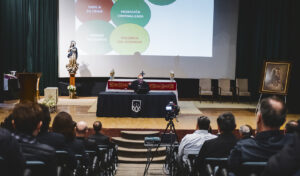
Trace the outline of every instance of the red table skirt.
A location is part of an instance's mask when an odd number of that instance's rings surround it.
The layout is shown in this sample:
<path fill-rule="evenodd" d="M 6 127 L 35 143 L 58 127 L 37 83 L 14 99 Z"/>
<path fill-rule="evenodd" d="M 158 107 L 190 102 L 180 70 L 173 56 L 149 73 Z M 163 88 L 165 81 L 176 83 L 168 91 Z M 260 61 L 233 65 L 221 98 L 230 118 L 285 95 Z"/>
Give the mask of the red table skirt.
<path fill-rule="evenodd" d="M 172 91 L 176 91 L 177 89 L 177 83 L 175 82 L 146 82 L 149 84 L 150 90 L 161 90 Z M 108 81 L 108 89 L 128 89 L 128 84 L 131 82 L 129 81 Z"/>

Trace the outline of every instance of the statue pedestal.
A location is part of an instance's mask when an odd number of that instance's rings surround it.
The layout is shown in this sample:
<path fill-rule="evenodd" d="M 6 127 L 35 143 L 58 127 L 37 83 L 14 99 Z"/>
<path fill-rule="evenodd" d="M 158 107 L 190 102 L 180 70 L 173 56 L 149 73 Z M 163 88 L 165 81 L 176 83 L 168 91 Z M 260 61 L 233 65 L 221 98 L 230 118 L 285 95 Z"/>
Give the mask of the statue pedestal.
<path fill-rule="evenodd" d="M 73 85 L 72 86 L 76 87 L 75 84 L 75 74 L 77 73 L 70 73 L 70 76 L 69 85 Z M 69 91 L 69 95 L 71 99 L 77 98 L 76 97 L 76 91 Z"/>
<path fill-rule="evenodd" d="M 70 73 L 70 78 L 69 85 L 71 85 L 75 86 L 75 73 Z"/>

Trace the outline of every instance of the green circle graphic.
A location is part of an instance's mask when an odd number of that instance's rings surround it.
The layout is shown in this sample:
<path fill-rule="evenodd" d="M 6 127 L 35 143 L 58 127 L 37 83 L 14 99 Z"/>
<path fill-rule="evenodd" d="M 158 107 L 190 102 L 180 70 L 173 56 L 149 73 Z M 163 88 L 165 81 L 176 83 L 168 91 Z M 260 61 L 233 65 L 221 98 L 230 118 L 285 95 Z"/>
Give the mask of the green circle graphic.
<path fill-rule="evenodd" d="M 112 49 L 109 43 L 109 37 L 114 29 L 113 25 L 105 21 L 99 20 L 92 20 L 94 21 L 90 21 L 86 22 L 79 27 L 76 33 L 76 35 L 77 41 L 81 42 L 77 44 L 83 51 L 88 53 L 89 54 L 105 54 L 111 51 Z"/>
<path fill-rule="evenodd" d="M 150 0 L 148 1 L 152 3 L 152 4 L 164 6 L 164 5 L 168 5 L 176 1 L 177 0 Z"/>
<path fill-rule="evenodd" d="M 129 23 L 137 24 L 144 27 L 144 26 L 148 24 L 149 21 L 151 16 L 151 12 L 149 6 L 143 1 L 145 0 L 118 0 L 113 6 L 111 10 L 111 18 L 114 24 L 118 26 L 122 24 Z"/>
<path fill-rule="evenodd" d="M 120 54 L 125 55 L 132 55 L 136 53 L 137 52 L 141 53 L 145 51 L 148 48 L 150 40 L 148 32 L 145 29 L 138 25 L 129 23 L 128 24 L 124 24 L 119 26 L 111 33 L 110 40 L 110 45 L 112 46 L 113 50 Z"/>

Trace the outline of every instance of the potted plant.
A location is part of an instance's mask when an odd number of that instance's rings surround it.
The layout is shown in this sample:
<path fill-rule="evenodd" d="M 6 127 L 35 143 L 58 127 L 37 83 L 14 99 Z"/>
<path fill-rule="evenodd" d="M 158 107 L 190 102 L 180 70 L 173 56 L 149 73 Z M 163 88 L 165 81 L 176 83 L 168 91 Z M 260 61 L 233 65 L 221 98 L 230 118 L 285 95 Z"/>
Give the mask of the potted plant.
<path fill-rule="evenodd" d="M 47 99 L 46 97 L 42 103 L 43 104 L 49 108 L 49 112 L 52 113 L 56 112 L 56 103 L 54 98 L 52 97 L 48 97 Z"/>
<path fill-rule="evenodd" d="M 76 98 L 76 86 L 72 85 L 70 85 L 66 88 L 69 90 L 69 96 L 71 99 Z"/>

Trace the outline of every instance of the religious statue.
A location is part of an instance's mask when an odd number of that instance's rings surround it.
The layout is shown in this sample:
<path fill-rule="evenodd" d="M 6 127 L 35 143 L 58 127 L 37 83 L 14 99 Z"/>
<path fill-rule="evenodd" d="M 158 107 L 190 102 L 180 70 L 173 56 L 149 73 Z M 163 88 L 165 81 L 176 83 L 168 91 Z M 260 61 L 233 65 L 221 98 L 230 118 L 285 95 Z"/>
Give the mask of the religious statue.
<path fill-rule="evenodd" d="M 114 78 L 115 72 L 113 68 L 110 72 L 110 80 L 113 80 Z"/>
<path fill-rule="evenodd" d="M 77 60 L 78 54 L 76 46 L 76 42 L 72 40 L 70 46 L 70 48 L 69 48 L 67 57 L 69 58 L 69 62 L 66 66 L 67 69 L 70 74 L 76 74 L 77 70 L 78 70 L 79 64 L 78 65 Z"/>
<path fill-rule="evenodd" d="M 170 80 L 174 81 L 175 74 L 174 71 L 171 70 L 170 73 Z"/>

